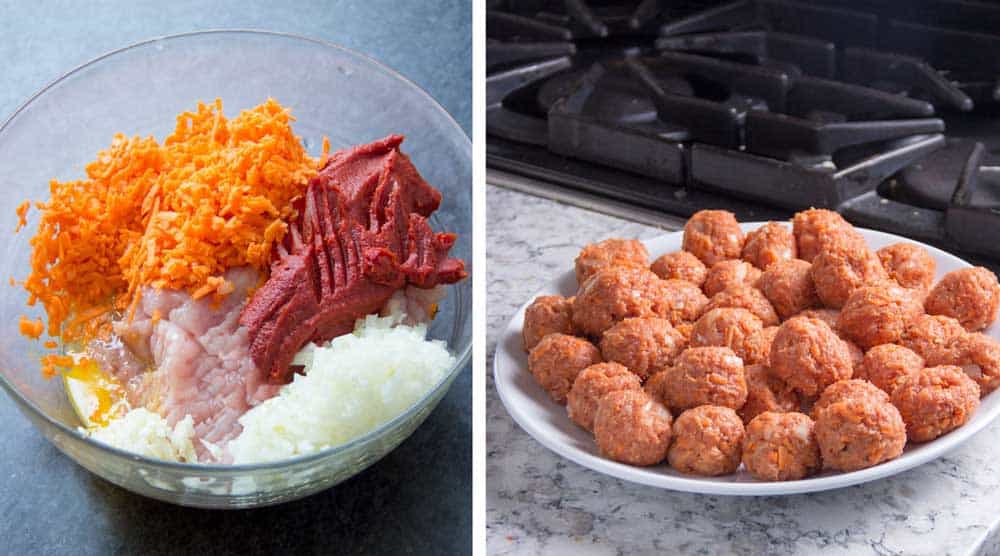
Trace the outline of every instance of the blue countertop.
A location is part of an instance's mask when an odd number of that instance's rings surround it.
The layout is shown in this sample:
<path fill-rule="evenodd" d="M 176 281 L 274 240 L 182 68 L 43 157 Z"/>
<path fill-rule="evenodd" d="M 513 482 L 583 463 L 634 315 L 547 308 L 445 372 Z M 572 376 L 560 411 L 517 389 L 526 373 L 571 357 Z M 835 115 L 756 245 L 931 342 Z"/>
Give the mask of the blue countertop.
<path fill-rule="evenodd" d="M 471 553 L 471 373 L 467 367 L 426 423 L 394 452 L 358 476 L 334 488 L 301 501 L 259 510 L 222 512 L 187 509 L 139 497 L 106 482 L 71 462 L 40 436 L 6 396 L 0 395 L 0 433 L 4 438 L 4 465 L 0 471 L 0 547 L 7 554 L 226 554 L 230 553 L 457 554 Z M 105 52 L 150 37 L 202 29 L 253 28 L 287 32 L 325 39 L 367 54 L 392 67 L 428 91 L 471 135 L 471 2 L 456 1 L 396 2 L 385 0 L 299 3 L 293 8 L 278 3 L 216 2 L 24 2 L 0 1 L 0 117 L 5 118 L 30 95 L 70 69 Z"/>

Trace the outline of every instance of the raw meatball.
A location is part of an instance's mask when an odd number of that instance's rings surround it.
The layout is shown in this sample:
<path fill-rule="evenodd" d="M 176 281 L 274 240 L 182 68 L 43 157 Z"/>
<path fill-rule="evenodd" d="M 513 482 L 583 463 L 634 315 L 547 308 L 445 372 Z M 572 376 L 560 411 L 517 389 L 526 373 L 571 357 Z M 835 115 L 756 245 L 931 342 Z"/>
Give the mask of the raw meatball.
<path fill-rule="evenodd" d="M 817 413 L 814 408 L 815 433 L 825 467 L 843 471 L 852 471 L 870 467 L 895 458 L 901 454 L 906 442 L 906 428 L 899 411 L 889 402 L 886 394 L 869 383 L 862 381 L 851 381 L 869 386 L 876 394 L 846 394 L 834 397 Z"/>
<path fill-rule="evenodd" d="M 822 320 L 797 317 L 784 322 L 779 329 L 772 344 L 769 361 L 772 373 L 806 398 L 815 398 L 828 386 L 836 381 L 850 378 L 853 374 L 851 355 L 847 345 Z"/>
<path fill-rule="evenodd" d="M 814 318 L 822 321 L 828 325 L 846 343 L 851 354 L 852 366 L 856 371 L 862 363 L 864 352 L 857 344 L 852 341 L 839 331 L 837 327 L 840 311 L 832 309 L 812 309 L 801 312 L 795 316 L 800 317 L 805 317 Z"/>
<path fill-rule="evenodd" d="M 709 301 L 699 288 L 691 283 L 683 280 L 670 279 L 662 282 L 659 301 L 660 305 L 658 314 L 669 320 L 674 324 L 693 321 L 702 315 Z"/>
<path fill-rule="evenodd" d="M 781 319 L 787 319 L 805 310 L 815 307 L 820 303 L 810 274 L 811 264 L 801 259 L 794 259 L 790 261 L 781 261 L 774 264 L 764 272 L 758 282 L 758 286 Z"/>
<path fill-rule="evenodd" d="M 848 339 L 841 337 L 848 349 L 850 356 L 853 371 L 852 376 L 857 373 L 859 368 L 862 366 L 865 353 L 858 345 Z M 840 337 L 839 333 L 837 337 Z M 834 330 L 835 334 L 836 330 Z"/>
<path fill-rule="evenodd" d="M 572 298 L 568 299 L 557 295 L 551 296 L 541 296 L 535 299 L 525 310 L 524 322 L 522 330 L 522 335 L 525 351 L 530 352 L 544 336 L 554 333 L 575 335 L 575 328 L 572 322 Z"/>
<path fill-rule="evenodd" d="M 744 423 L 748 423 L 759 414 L 769 411 L 775 411 L 780 412 L 797 410 L 800 406 L 799 396 L 784 382 L 772 376 L 769 370 L 764 365 L 750 365 L 745 367 L 745 373 L 748 392 L 747 401 L 738 412 Z"/>
<path fill-rule="evenodd" d="M 592 365 L 582 370 L 575 380 L 567 398 L 567 408 L 570 419 L 588 431 L 592 431 L 595 416 L 600 399 L 607 393 L 620 390 L 641 390 L 642 386 L 640 378 L 618 363 L 609 362 Z"/>
<path fill-rule="evenodd" d="M 899 341 L 901 345 L 915 352 L 925 360 L 925 365 L 932 366 L 943 364 L 953 364 L 960 357 L 962 348 L 960 344 L 966 332 L 963 326 L 956 320 L 950 317 L 924 314 L 914 318 L 907 324 Z"/>
<path fill-rule="evenodd" d="M 674 421 L 672 429 L 673 442 L 668 453 L 668 460 L 671 467 L 683 473 L 706 476 L 716 476 L 734 473 L 739 466 L 744 435 L 744 425 L 732 408 L 709 405 L 703 405 L 685 411 Z"/>
<path fill-rule="evenodd" d="M 937 366 L 924 369 L 906 377 L 894 391 L 891 398 L 906 425 L 907 437 L 914 442 L 926 442 L 939 437 L 965 424 L 979 405 L 980 391 L 978 385 L 959 368 L 955 366 Z"/>
<path fill-rule="evenodd" d="M 920 246 L 910 243 L 896 243 L 879 249 L 876 253 L 889 277 L 897 282 L 901 287 L 924 291 L 929 290 L 933 284 L 936 271 L 936 262 L 927 250 Z"/>
<path fill-rule="evenodd" d="M 601 453 L 613 460 L 633 465 L 645 466 L 658 464 L 665 459 L 671 440 L 672 415 L 664 406 L 641 390 L 619 390 L 604 395 L 600 400 L 594 420 L 595 441 Z"/>
<path fill-rule="evenodd" d="M 741 258 L 758 268 L 765 271 L 773 264 L 777 262 L 795 259 L 797 255 L 796 241 L 791 231 L 786 226 L 776 222 L 769 222 L 747 234 L 745 243 L 741 253 Z"/>
<path fill-rule="evenodd" d="M 879 285 L 862 287 L 855 290 L 848 299 L 841 312 L 838 322 L 838 331 L 865 349 L 881 344 L 899 342 L 907 325 L 923 312 L 919 302 L 910 291 L 890 283 L 884 283 Z"/>
<path fill-rule="evenodd" d="M 729 347 L 746 362 L 751 347 L 748 343 L 751 336 L 762 330 L 762 322 L 752 313 L 742 308 L 718 308 L 705 313 L 695 323 L 690 342 L 690 347 L 717 346 Z"/>
<path fill-rule="evenodd" d="M 736 285 L 716 294 L 704 308 L 705 312 L 713 309 L 726 307 L 746 309 L 758 317 L 764 326 L 772 326 L 778 324 L 779 318 L 774 308 L 762 292 L 756 288 L 744 285 Z"/>
<path fill-rule="evenodd" d="M 839 318 L 840 311 L 833 309 L 822 308 L 824 309 L 810 309 L 801 312 L 794 316 L 814 318 L 821 320 L 837 332 L 837 322 Z"/>
<path fill-rule="evenodd" d="M 873 285 L 889 279 L 878 258 L 870 249 L 863 249 L 833 249 L 819 253 L 813 260 L 810 273 L 818 297 L 826 306 L 838 309 L 842 307 L 851 293 L 860 286 Z"/>
<path fill-rule="evenodd" d="M 673 325 L 675 329 L 684 339 L 685 344 L 689 343 L 690 337 L 693 331 L 693 323 L 686 321 L 685 322 L 677 323 Z"/>
<path fill-rule="evenodd" d="M 676 279 L 688 281 L 701 288 L 708 274 L 708 268 L 694 255 L 686 251 L 680 251 L 666 254 L 656 259 L 650 269 L 662 279 Z"/>
<path fill-rule="evenodd" d="M 1000 385 L 1000 343 L 988 336 L 978 333 L 969 333 L 962 337 L 957 351 L 960 355 L 957 360 L 948 362 L 959 367 L 978 384 L 982 397 L 992 392 Z"/>
<path fill-rule="evenodd" d="M 601 352 L 606 361 L 613 361 L 621 364 L 644 380 L 652 374 L 669 366 L 686 345 L 686 339 L 675 330 L 668 320 L 654 317 L 624 319 L 605 332 L 600 343 Z"/>
<path fill-rule="evenodd" d="M 592 343 L 580 338 L 557 333 L 545 336 L 529 354 L 528 369 L 542 388 L 546 390 L 552 400 L 560 404 L 565 404 L 567 395 L 579 373 L 585 368 L 602 361 L 600 352 Z"/>
<path fill-rule="evenodd" d="M 820 413 L 832 404 L 843 400 L 849 397 L 858 398 L 869 398 L 880 403 L 891 401 L 889 395 L 871 383 L 861 379 L 840 380 L 825 389 L 820 397 L 813 405 L 811 409 L 812 418 L 817 419 Z"/>
<path fill-rule="evenodd" d="M 657 372 L 648 378 L 643 385 L 643 390 L 654 399 L 665 405 L 668 405 L 665 395 L 665 388 L 668 381 L 668 369 Z"/>
<path fill-rule="evenodd" d="M 648 270 L 628 267 L 613 267 L 599 270 L 582 285 L 573 303 L 572 310 L 573 323 L 581 333 L 597 338 L 617 322 L 630 317 L 666 316 L 667 306 L 664 299 L 668 292 L 667 283 Z"/>
<path fill-rule="evenodd" d="M 956 319 L 969 331 L 980 331 L 995 322 L 1000 304 L 1000 285 L 995 274 L 983 267 L 973 267 L 953 271 L 946 274 L 930 292 L 923 306 L 929 314 L 950 316 Z"/>
<path fill-rule="evenodd" d="M 892 394 L 893 390 L 906 375 L 924 369 L 924 361 L 922 357 L 912 350 L 896 344 L 883 344 L 871 348 L 865 355 L 861 366 L 857 369 L 855 374 L 859 378 L 867 380 L 888 394 Z"/>
<path fill-rule="evenodd" d="M 598 243 L 588 244 L 581 251 L 575 261 L 575 270 L 578 283 L 582 284 L 591 276 L 599 270 L 615 266 L 627 266 L 643 268 L 648 268 L 648 252 L 645 247 L 640 241 L 632 239 L 608 239 Z"/>
<path fill-rule="evenodd" d="M 739 258 L 744 240 L 744 235 L 734 215 L 728 211 L 714 210 L 703 210 L 694 214 L 687 222 L 684 228 L 682 246 L 684 250 L 693 254 L 709 267 L 722 260 Z"/>
<path fill-rule="evenodd" d="M 706 404 L 723 406 L 738 409 L 745 403 L 747 395 L 747 387 L 744 375 L 744 366 L 742 361 L 731 349 L 724 347 L 693 347 L 682 352 L 675 361 L 674 366 L 666 370 L 661 383 L 661 394 L 667 406 L 676 411 L 680 411 Z"/>
<path fill-rule="evenodd" d="M 810 262 L 820 253 L 835 247 L 865 245 L 864 239 L 839 213 L 825 209 L 811 209 L 795 214 L 792 220 L 794 233 L 798 250 L 798 258 Z"/>
<path fill-rule="evenodd" d="M 743 285 L 754 287 L 762 272 L 749 263 L 741 260 L 725 260 L 717 263 L 710 268 L 703 286 L 704 293 L 710 297 L 732 286 Z"/>
<path fill-rule="evenodd" d="M 770 351 L 775 336 L 779 330 L 779 326 L 769 326 L 763 328 L 759 331 L 754 333 L 749 337 L 744 345 L 747 356 L 743 357 L 745 364 L 760 365 L 769 365 Z"/>
<path fill-rule="evenodd" d="M 757 479 L 767 481 L 782 481 L 803 479 L 819 471 L 822 465 L 819 448 L 814 431 L 814 422 L 806 415 L 796 412 L 776 412 L 768 411 L 757 416 L 747 425 L 745 441 L 742 453 L 742 461 L 748 472 Z"/>

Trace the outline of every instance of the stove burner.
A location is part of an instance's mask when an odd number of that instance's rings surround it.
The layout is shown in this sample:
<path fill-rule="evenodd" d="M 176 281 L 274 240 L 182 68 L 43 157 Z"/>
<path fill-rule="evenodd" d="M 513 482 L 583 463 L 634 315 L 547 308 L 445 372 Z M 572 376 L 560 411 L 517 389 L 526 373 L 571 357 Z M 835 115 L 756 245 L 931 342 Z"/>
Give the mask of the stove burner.
<path fill-rule="evenodd" d="M 968 200 L 967 204 L 978 206 L 1000 206 L 1000 182 L 996 168 L 980 167 L 985 156 L 985 149 L 981 143 L 962 139 L 949 139 L 946 147 L 929 155 L 919 162 L 901 171 L 896 179 L 888 183 L 889 193 L 895 199 L 917 206 L 939 210 L 946 210 L 960 184 L 963 170 L 975 154 L 977 161 L 977 183 L 984 185 L 975 189 L 975 193 Z M 981 155 L 976 149 L 983 150 Z"/>
<path fill-rule="evenodd" d="M 567 29 L 520 15 L 493 10 L 487 10 L 487 70 L 491 71 L 514 63 L 575 54 L 577 48 L 570 42 L 574 35 Z"/>
<path fill-rule="evenodd" d="M 654 110 L 652 117 L 644 126 L 627 125 L 596 119 L 593 110 L 588 110 L 588 106 L 594 104 L 595 92 L 603 82 L 616 79 L 609 76 L 604 66 L 598 63 L 589 69 L 578 82 L 578 86 L 572 94 L 555 102 L 548 113 L 548 125 L 547 146 L 553 152 L 595 162 L 661 179 L 671 183 L 682 183 L 685 178 L 685 147 L 681 141 L 691 139 L 685 128 L 659 123 Z"/>
<path fill-rule="evenodd" d="M 505 104 L 506 99 L 514 93 L 521 89 L 535 86 L 545 78 L 571 67 L 570 58 L 562 57 L 493 75 L 487 78 L 486 93 L 487 116 L 486 120 L 488 132 L 492 135 L 528 144 L 543 146 L 547 145 L 547 127 L 545 118 L 513 109 Z"/>
<path fill-rule="evenodd" d="M 667 37 L 656 40 L 656 46 L 664 50 L 685 51 L 728 58 L 740 62 L 766 66 L 775 66 L 785 71 L 800 71 L 808 75 L 830 78 L 835 74 L 835 45 L 831 42 L 777 32 L 758 31 L 742 32 L 708 33 L 675 37 Z"/>
<path fill-rule="evenodd" d="M 643 86 L 634 80 L 621 63 L 611 63 L 607 74 L 603 75 L 600 84 L 588 98 L 581 112 L 597 120 L 616 123 L 638 125 L 650 124 L 656 121 L 656 109 Z M 587 70 L 571 70 L 554 76 L 540 86 L 537 96 L 539 108 L 547 114 L 555 102 L 572 94 L 581 86 L 581 80 Z M 676 77 L 663 85 L 676 94 L 687 95 L 694 94 L 691 84 L 682 78 Z"/>
<path fill-rule="evenodd" d="M 510 11 L 525 15 L 529 15 L 538 21 L 567 30 L 574 39 L 595 38 L 605 38 L 611 36 L 630 35 L 644 33 L 655 34 L 655 20 L 661 12 L 658 0 L 644 0 L 629 2 L 601 2 L 577 0 L 564 0 L 560 2 L 529 2 L 511 1 Z"/>
<path fill-rule="evenodd" d="M 1000 257 L 1000 247 L 988 244 L 1000 232 L 1000 168 L 982 165 L 1000 154 L 1000 130 L 993 122 L 1000 108 L 1000 7 L 961 0 L 931 0 L 891 11 L 889 4 L 831 0 L 808 3 L 788 0 L 745 0 L 722 5 L 645 1 L 622 4 L 576 0 L 503 0 L 492 2 L 488 22 L 488 162 L 493 166 L 683 214 L 702 208 L 691 199 L 766 213 L 764 206 L 796 210 L 812 206 L 834 207 L 859 224 L 885 229 L 952 248 Z"/>
<path fill-rule="evenodd" d="M 842 54 L 842 71 L 844 79 L 853 83 L 870 83 L 883 86 L 892 93 L 923 97 L 932 102 L 962 111 L 970 111 L 973 107 L 973 100 L 952 81 L 946 78 L 932 67 L 918 58 L 857 48 L 847 48 Z"/>
<path fill-rule="evenodd" d="M 559 56 L 566 56 L 576 54 L 576 47 L 571 43 L 547 42 L 506 44 L 488 40 L 487 51 L 489 58 L 487 65 L 487 70 L 492 70 L 517 63 Z"/>

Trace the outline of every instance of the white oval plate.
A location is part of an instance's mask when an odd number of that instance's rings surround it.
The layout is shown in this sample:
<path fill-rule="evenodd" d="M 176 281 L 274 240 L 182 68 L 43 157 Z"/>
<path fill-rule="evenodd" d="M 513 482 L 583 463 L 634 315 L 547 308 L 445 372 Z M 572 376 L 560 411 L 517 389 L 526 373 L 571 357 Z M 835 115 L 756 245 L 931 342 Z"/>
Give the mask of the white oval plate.
<path fill-rule="evenodd" d="M 984 428 L 1000 414 L 1000 390 L 985 397 L 977 411 L 966 425 L 929 443 L 909 445 L 899 458 L 867 469 L 845 473 L 826 471 L 809 479 L 781 482 L 764 482 L 753 479 L 742 467 L 734 474 L 713 478 L 684 475 L 670 468 L 666 463 L 650 467 L 637 467 L 615 462 L 600 456 L 591 434 L 576 425 L 568 418 L 565 407 L 552 402 L 527 370 L 527 355 L 523 349 L 521 334 L 525 308 L 533 300 L 528 300 L 513 317 L 499 340 L 494 363 L 494 374 L 497 391 L 507 410 L 519 425 L 543 445 L 564 457 L 593 470 L 628 481 L 671 490 L 718 495 L 783 495 L 826 490 L 854 485 L 897 474 L 944 455 Z M 884 232 L 858 228 L 873 250 L 901 241 L 918 244 L 927 249 L 936 261 L 938 280 L 947 272 L 972 265 L 939 249 Z M 674 232 L 644 242 L 653 260 L 663 254 L 681 249 L 682 232 Z M 535 295 L 574 295 L 577 287 L 573 269 L 569 269 Z M 1000 340 L 1000 326 L 995 324 L 984 332 Z M 740 225 L 745 232 L 755 229 L 764 223 L 745 223 Z"/>

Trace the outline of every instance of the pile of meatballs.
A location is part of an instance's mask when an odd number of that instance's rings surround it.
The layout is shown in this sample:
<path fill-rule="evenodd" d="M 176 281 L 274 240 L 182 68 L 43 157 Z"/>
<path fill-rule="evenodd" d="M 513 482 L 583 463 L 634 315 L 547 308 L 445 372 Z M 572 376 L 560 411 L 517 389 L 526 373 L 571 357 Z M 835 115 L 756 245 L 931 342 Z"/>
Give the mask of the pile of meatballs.
<path fill-rule="evenodd" d="M 555 402 L 566 405 L 571 420 L 592 433 L 603 456 L 631 465 L 648 466 L 664 462 L 686 475 L 718 476 L 736 472 L 741 463 L 754 478 L 768 481 L 799 480 L 825 469 L 853 472 L 899 457 L 907 442 L 928 442 L 967 423 L 983 396 L 1000 386 L 1000 344 L 980 332 L 996 320 L 1000 288 L 995 274 L 981 266 L 952 271 L 934 285 L 935 261 L 923 247 L 901 242 L 873 251 L 858 231 L 834 211 L 811 209 L 795 214 L 790 226 L 772 221 L 745 235 L 732 213 L 714 210 L 699 211 L 684 225 L 683 250 L 661 256 L 650 264 L 646 248 L 637 240 L 611 239 L 585 246 L 574 263 L 579 289 L 574 297 L 541 296 L 526 309 L 522 333 L 531 375 Z"/>

